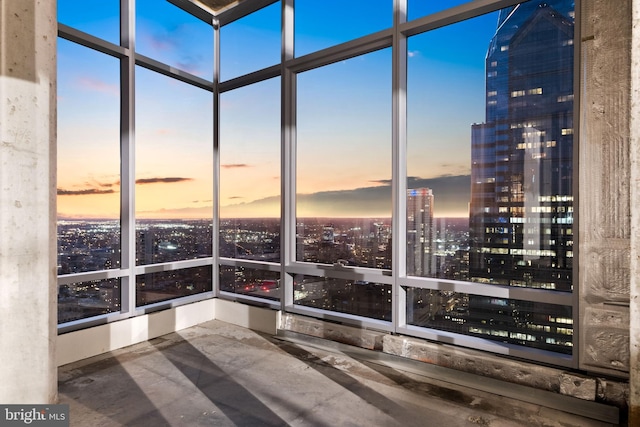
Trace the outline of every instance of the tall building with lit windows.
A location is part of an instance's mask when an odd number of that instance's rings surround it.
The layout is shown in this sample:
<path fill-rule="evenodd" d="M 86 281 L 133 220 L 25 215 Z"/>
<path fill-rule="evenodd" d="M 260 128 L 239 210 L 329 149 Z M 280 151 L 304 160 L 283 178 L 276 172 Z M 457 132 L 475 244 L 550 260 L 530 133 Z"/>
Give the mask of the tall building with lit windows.
<path fill-rule="evenodd" d="M 418 276 L 430 276 L 433 272 L 433 217 L 434 194 L 430 188 L 407 189 L 407 274 Z"/>
<path fill-rule="evenodd" d="M 470 213 L 470 280 L 478 283 L 566 291 L 572 291 L 573 225 L 573 48 L 574 26 L 574 2 L 566 0 L 528 2 L 500 11 L 496 33 L 490 42 L 486 58 L 486 123 L 472 125 L 472 175 Z M 571 336 L 565 325 L 572 317 L 570 310 L 556 305 L 479 296 L 469 296 L 468 326 L 471 334 L 497 337 L 506 342 L 571 353 Z"/>
<path fill-rule="evenodd" d="M 470 212 L 471 243 L 470 254 L 470 276 L 472 281 L 512 286 L 572 291 L 573 202 L 572 187 L 573 121 L 573 64 L 574 2 L 566 0 L 528 2 L 501 11 L 496 32 L 490 43 L 486 58 L 486 123 L 472 125 L 472 182 Z"/>

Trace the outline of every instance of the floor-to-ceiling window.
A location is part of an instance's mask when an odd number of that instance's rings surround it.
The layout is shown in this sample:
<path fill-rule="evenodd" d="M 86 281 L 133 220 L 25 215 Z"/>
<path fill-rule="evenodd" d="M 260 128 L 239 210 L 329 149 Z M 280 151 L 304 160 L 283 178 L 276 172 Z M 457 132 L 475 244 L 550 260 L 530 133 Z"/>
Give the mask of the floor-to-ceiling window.
<path fill-rule="evenodd" d="M 278 1 L 221 27 L 219 32 L 220 48 L 220 86 L 218 123 L 219 183 L 218 215 L 219 289 L 223 297 L 265 301 L 278 308 L 281 297 L 280 275 L 281 245 L 281 80 L 278 74 L 281 55 L 281 6 Z"/>
<path fill-rule="evenodd" d="M 152 8 L 149 2 L 136 0 L 135 27 L 123 28 L 124 44 L 102 27 L 118 24 L 118 12 L 109 11 L 92 30 L 85 17 L 63 18 L 60 53 L 61 89 L 75 81 L 76 57 L 99 57 L 81 62 L 98 82 L 78 89 L 99 91 L 96 97 L 68 97 L 76 108 L 89 116 L 82 125 L 109 128 L 83 145 L 84 132 L 61 90 L 60 104 L 63 154 L 59 186 L 61 267 L 60 282 L 69 305 L 87 295 L 109 295 L 110 304 L 101 313 L 136 313 L 135 308 L 213 295 L 241 301 L 262 303 L 283 310 L 563 365 L 573 364 L 575 301 L 573 289 L 574 203 L 574 75 L 574 0 L 420 2 L 412 0 L 325 2 L 303 0 L 245 3 L 214 18 L 215 29 L 165 1 Z M 65 162 L 81 149 L 90 160 L 77 169 Z M 71 266 L 69 261 L 91 254 L 92 265 Z M 77 216 L 65 213 L 76 202 Z"/>
<path fill-rule="evenodd" d="M 108 321 L 143 313 L 155 304 L 169 305 L 212 296 L 213 201 L 213 27 L 169 3 L 147 0 L 102 2 L 84 8 L 75 1 L 59 0 L 58 5 L 59 34 L 58 47 L 58 261 L 59 287 L 58 322 L 63 330 L 81 327 L 84 319 L 90 322 Z"/>
<path fill-rule="evenodd" d="M 574 6 L 571 0 L 525 2 L 411 36 L 407 40 L 407 135 L 407 275 L 406 325 L 416 326 L 566 354 L 572 354 L 573 168 L 573 68 Z M 419 276 L 432 280 L 413 280 Z"/>

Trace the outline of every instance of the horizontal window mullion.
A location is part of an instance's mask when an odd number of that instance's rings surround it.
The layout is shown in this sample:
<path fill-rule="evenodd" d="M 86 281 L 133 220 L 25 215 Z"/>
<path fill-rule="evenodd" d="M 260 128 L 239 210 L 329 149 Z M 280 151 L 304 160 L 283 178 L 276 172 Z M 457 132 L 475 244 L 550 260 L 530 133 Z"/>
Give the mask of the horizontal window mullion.
<path fill-rule="evenodd" d="M 302 72 L 348 59 L 392 46 L 393 34 L 393 29 L 383 30 L 383 31 L 319 51 L 296 58 L 286 62 L 285 66 L 289 68 L 296 73 Z"/>
<path fill-rule="evenodd" d="M 222 93 L 263 81 L 280 76 L 281 70 L 281 66 L 278 64 L 244 75 L 225 81 L 219 84 L 219 91 Z"/>
<path fill-rule="evenodd" d="M 405 35 L 409 36 L 432 30 L 484 14 L 496 11 L 500 9 L 518 4 L 523 2 L 523 0 L 476 0 L 474 1 L 465 3 L 461 5 L 422 17 L 399 25 L 399 31 Z"/>
<path fill-rule="evenodd" d="M 137 53 L 135 55 L 135 63 L 142 67 L 159 73 L 168 77 L 171 77 L 183 82 L 211 92 L 213 92 L 213 82 L 207 80 L 176 68 L 166 64 Z"/>
<path fill-rule="evenodd" d="M 392 284 L 393 280 L 392 273 L 388 270 L 379 270 L 370 268 L 354 267 L 347 266 L 343 267 L 337 266 L 297 262 L 290 265 L 286 266 L 286 272 L 290 274 L 301 274 L 313 276 L 349 280 L 357 280 L 380 283 L 381 284 Z"/>
<path fill-rule="evenodd" d="M 126 276 L 130 273 L 128 269 L 114 269 L 112 270 L 92 271 L 58 276 L 58 281 L 57 279 L 58 286 L 82 282 L 100 280 L 118 278 Z"/>
<path fill-rule="evenodd" d="M 211 265 L 213 261 L 213 257 L 209 257 L 205 258 L 201 258 L 189 260 L 177 261 L 166 263 L 136 266 L 134 270 L 136 275 L 183 269 Z"/>
<path fill-rule="evenodd" d="M 472 282 L 468 282 L 427 278 L 410 277 L 398 279 L 400 286 L 445 291 L 500 298 L 504 298 L 535 302 L 572 306 L 574 297 L 572 293 L 542 289 L 523 288 L 498 285 L 490 285 Z"/>
<path fill-rule="evenodd" d="M 270 271 L 274 271 L 278 272 L 282 269 L 279 263 L 272 263 L 249 260 L 229 258 L 220 258 L 219 263 L 220 265 L 251 268 L 259 270 Z"/>
<path fill-rule="evenodd" d="M 118 58 L 122 58 L 130 56 L 130 50 L 124 47 L 114 44 L 92 35 L 60 23 L 58 25 L 58 36 L 67 40 L 80 44 L 84 46 Z"/>
<path fill-rule="evenodd" d="M 219 296 L 227 300 L 238 301 L 236 302 L 246 303 L 250 305 L 266 306 L 275 310 L 279 310 L 281 306 L 280 300 L 274 300 L 266 298 L 262 298 L 250 295 L 242 294 L 235 293 L 226 291 L 220 291 Z"/>
<path fill-rule="evenodd" d="M 165 300 L 141 306 L 136 307 L 135 312 L 135 316 L 146 314 L 170 308 L 174 308 L 179 306 L 213 298 L 214 294 L 212 290 L 206 292 Z"/>
<path fill-rule="evenodd" d="M 294 304 L 286 307 L 286 312 L 291 313 L 312 316 L 318 318 L 346 324 L 350 324 L 361 328 L 372 329 L 388 332 L 393 332 L 393 327 L 392 322 L 382 320 L 378 320 L 356 315 L 331 311 L 327 310 L 304 306 L 298 304 Z"/>

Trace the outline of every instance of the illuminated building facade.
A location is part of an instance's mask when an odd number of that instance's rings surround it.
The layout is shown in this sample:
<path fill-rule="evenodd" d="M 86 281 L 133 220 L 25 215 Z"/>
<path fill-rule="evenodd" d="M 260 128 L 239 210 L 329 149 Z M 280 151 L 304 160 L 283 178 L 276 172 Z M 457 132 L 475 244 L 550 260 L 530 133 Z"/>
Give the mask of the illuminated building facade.
<path fill-rule="evenodd" d="M 433 244 L 433 210 L 434 198 L 432 190 L 428 188 L 407 189 L 407 274 L 419 276 L 431 276 L 433 268 L 433 252 L 432 248 Z"/>
<path fill-rule="evenodd" d="M 562 0 L 545 2 L 536 1 L 501 10 L 496 33 L 490 43 L 486 59 L 486 123 L 472 125 L 472 187 L 470 209 L 470 280 L 478 283 L 554 290 L 571 292 L 572 288 L 573 228 L 573 58 L 574 1 Z M 546 349 L 566 347 L 566 352 L 571 353 L 571 331 L 566 327 L 571 321 L 571 309 L 565 306 L 470 295 L 468 306 L 469 333 L 484 336 L 494 336 L 509 342 Z"/>
<path fill-rule="evenodd" d="M 470 218 L 471 237 L 470 274 L 472 281 L 502 285 L 572 291 L 573 202 L 572 189 L 573 111 L 573 1 L 562 0 L 551 2 L 530 2 L 501 11 L 497 31 L 489 46 L 486 62 L 486 123 L 472 125 L 472 194 Z"/>

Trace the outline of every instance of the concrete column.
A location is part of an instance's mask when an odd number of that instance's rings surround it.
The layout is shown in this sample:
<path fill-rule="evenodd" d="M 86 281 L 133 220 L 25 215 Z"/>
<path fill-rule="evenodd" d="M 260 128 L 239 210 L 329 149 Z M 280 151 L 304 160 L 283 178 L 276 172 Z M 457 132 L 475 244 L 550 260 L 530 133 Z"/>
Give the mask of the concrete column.
<path fill-rule="evenodd" d="M 631 46 L 637 47 L 631 51 L 631 106 L 630 117 L 631 147 L 630 151 L 631 163 L 631 198 L 634 202 L 631 209 L 631 275 L 630 298 L 630 366 L 629 425 L 640 425 L 640 206 L 638 202 L 640 198 L 640 50 L 636 48 L 640 45 L 640 0 L 633 0 L 632 7 L 632 35 Z"/>
<path fill-rule="evenodd" d="M 57 29 L 55 0 L 0 0 L 0 403 L 53 404 L 57 399 L 57 371 L 55 361 L 55 345 L 57 334 L 56 240 L 56 47 Z"/>

